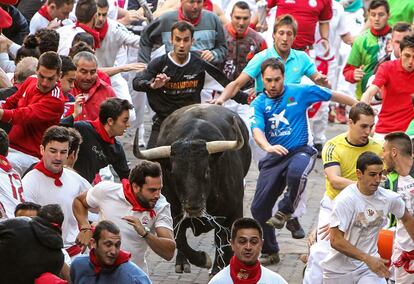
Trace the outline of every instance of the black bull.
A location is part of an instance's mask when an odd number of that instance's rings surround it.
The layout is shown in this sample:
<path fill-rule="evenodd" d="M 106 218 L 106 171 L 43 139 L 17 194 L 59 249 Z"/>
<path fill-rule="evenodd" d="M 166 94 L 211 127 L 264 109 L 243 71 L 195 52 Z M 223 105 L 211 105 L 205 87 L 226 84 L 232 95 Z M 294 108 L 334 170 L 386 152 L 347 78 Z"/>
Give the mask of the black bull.
<path fill-rule="evenodd" d="M 163 187 L 162 192 L 171 204 L 171 212 L 174 222 L 174 231 L 177 245 L 176 272 L 190 272 L 190 266 L 188 262 L 200 267 L 211 268 L 212 264 L 210 257 L 204 251 L 195 251 L 188 244 L 186 237 L 186 228 L 191 228 L 195 237 L 214 229 L 215 243 L 216 247 L 214 264 L 211 273 L 215 274 L 227 265 L 232 255 L 230 244 L 230 229 L 233 222 L 243 216 L 244 177 L 248 172 L 251 160 L 251 152 L 248 143 L 249 136 L 247 128 L 237 114 L 223 107 L 205 104 L 196 104 L 179 109 L 170 115 L 162 124 L 157 143 L 158 147 L 140 152 L 137 146 L 137 134 L 134 143 L 134 154 L 137 158 L 160 161 L 163 172 Z"/>

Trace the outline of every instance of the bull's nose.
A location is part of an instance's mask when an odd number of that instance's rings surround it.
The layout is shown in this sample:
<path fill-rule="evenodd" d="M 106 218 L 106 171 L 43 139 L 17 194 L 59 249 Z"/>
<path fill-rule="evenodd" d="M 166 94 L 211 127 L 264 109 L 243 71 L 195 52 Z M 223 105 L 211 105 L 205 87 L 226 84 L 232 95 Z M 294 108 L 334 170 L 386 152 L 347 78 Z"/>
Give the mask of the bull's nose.
<path fill-rule="evenodd" d="M 202 208 L 198 206 L 190 205 L 186 205 L 188 206 L 184 206 L 184 210 L 187 212 L 190 217 L 200 217 L 202 212 Z"/>

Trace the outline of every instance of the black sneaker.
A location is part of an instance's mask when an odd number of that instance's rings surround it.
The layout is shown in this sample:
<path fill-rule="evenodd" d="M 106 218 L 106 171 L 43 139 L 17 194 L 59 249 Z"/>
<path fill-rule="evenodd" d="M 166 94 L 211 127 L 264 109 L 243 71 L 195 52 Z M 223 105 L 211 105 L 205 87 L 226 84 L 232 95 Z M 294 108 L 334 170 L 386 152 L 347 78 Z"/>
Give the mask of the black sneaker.
<path fill-rule="evenodd" d="M 277 211 L 275 215 L 270 218 L 266 223 L 267 224 L 274 227 L 275 228 L 279 229 L 283 228 L 286 222 L 286 221 L 290 219 L 291 214 L 286 214 L 280 211 Z"/>
<path fill-rule="evenodd" d="M 305 233 L 297 218 L 295 218 L 297 217 L 289 219 L 286 223 L 286 228 L 291 232 L 292 238 L 297 239 L 302 239 L 305 237 Z"/>

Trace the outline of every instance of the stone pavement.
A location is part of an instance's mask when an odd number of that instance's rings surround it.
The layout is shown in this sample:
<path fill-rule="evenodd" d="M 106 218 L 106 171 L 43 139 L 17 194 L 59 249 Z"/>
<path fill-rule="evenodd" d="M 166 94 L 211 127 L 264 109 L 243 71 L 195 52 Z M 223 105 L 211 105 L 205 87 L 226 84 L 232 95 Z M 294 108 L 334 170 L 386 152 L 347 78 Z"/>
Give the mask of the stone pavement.
<path fill-rule="evenodd" d="M 307 245 L 307 238 L 300 240 L 292 239 L 289 231 L 286 228 L 276 231 L 280 249 L 280 255 L 281 261 L 276 265 L 268 266 L 271 270 L 275 271 L 284 277 L 287 282 L 291 284 L 297 284 L 302 283 L 302 276 L 304 265 L 299 258 L 300 255 L 308 252 Z M 154 284 L 171 284 L 178 283 L 183 284 L 198 283 L 203 284 L 208 283 L 209 277 L 208 270 L 199 268 L 193 265 L 191 267 L 191 273 L 179 274 L 175 273 L 174 268 L 175 260 L 168 262 L 151 252 L 147 256 L 149 273 L 150 277 Z M 316 226 L 318 216 L 319 204 L 324 192 L 325 186 L 323 167 L 320 159 L 318 159 L 314 169 L 308 179 L 307 190 L 307 213 L 299 219 L 306 233 Z M 208 253 L 213 260 L 214 258 L 214 248 L 213 231 L 195 238 L 189 229 L 187 234 L 190 246 L 197 250 L 202 250 Z M 251 217 L 250 207 L 254 194 L 258 172 L 257 168 L 253 163 L 246 178 L 246 186 L 244 200 L 244 215 Z M 328 139 L 346 131 L 346 126 L 337 124 L 329 124 L 327 132 Z M 131 133 L 128 133 L 123 139 L 124 145 L 128 158 L 132 158 Z M 146 119 L 146 134 L 149 134 L 150 128 L 150 124 L 149 119 Z M 131 163 L 134 163 L 134 159 L 130 159 Z"/>

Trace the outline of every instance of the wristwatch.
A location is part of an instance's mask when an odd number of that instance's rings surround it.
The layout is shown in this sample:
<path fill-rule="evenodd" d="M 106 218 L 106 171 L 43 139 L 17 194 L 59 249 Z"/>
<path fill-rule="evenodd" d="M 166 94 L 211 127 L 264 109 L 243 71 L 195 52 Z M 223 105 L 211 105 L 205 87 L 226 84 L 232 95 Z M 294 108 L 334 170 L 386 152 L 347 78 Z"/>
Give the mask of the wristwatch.
<path fill-rule="evenodd" d="M 150 232 L 150 229 L 147 227 L 143 226 L 143 227 L 145 231 L 145 232 L 142 236 L 141 234 L 141 238 L 146 238 Z"/>

